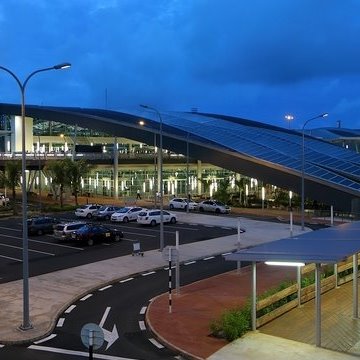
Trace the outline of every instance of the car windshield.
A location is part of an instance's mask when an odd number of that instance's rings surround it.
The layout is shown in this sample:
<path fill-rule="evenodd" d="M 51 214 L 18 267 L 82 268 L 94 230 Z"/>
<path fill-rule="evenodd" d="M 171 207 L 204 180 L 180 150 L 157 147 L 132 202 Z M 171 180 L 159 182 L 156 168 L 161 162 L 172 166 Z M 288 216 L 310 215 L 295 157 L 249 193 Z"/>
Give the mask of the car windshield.
<path fill-rule="evenodd" d="M 55 230 L 62 231 L 64 230 L 65 225 L 63 224 L 58 224 L 60 225 L 56 225 Z"/>
<path fill-rule="evenodd" d="M 117 211 L 119 213 L 126 213 L 131 209 L 127 207 L 125 207 Z"/>
<path fill-rule="evenodd" d="M 107 210 L 107 207 L 105 206 L 101 206 L 99 209 L 99 211 L 103 211 Z"/>
<path fill-rule="evenodd" d="M 141 212 L 140 211 L 139 216 L 147 216 L 147 212 Z"/>
<path fill-rule="evenodd" d="M 214 201 L 215 204 L 219 206 L 225 206 L 225 204 L 219 201 Z"/>

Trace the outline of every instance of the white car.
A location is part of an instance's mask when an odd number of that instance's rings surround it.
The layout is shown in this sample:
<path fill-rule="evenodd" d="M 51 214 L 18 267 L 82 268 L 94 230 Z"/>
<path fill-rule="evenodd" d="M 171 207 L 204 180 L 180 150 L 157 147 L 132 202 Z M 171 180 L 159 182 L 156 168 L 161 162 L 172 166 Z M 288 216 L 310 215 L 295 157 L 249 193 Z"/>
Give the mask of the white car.
<path fill-rule="evenodd" d="M 188 199 L 184 198 L 174 198 L 169 201 L 169 206 L 170 210 L 175 209 L 182 209 L 187 210 L 188 203 Z M 190 200 L 189 203 L 189 210 L 195 210 L 198 208 L 198 204 L 195 202 Z"/>
<path fill-rule="evenodd" d="M 219 201 L 213 200 L 206 200 L 199 203 L 198 206 L 200 212 L 208 211 L 209 212 L 222 213 L 226 214 L 230 213 L 231 208 L 223 203 Z"/>
<path fill-rule="evenodd" d="M 161 214 L 160 210 L 154 209 L 152 210 L 148 210 L 141 212 L 140 213 L 137 218 L 137 222 L 140 224 L 144 225 L 148 225 L 155 226 L 161 222 Z M 163 223 L 168 223 L 175 224 L 177 221 L 177 216 L 173 213 L 164 210 L 163 213 Z"/>
<path fill-rule="evenodd" d="M 113 222 L 122 222 L 126 223 L 130 221 L 134 221 L 137 220 L 138 214 L 145 210 L 147 210 L 141 207 L 124 207 L 119 210 L 113 213 L 111 216 L 110 220 Z"/>
<path fill-rule="evenodd" d="M 101 205 L 95 204 L 88 204 L 80 207 L 75 210 L 75 216 L 88 219 L 92 218 L 95 212 L 99 209 L 100 209 Z"/>

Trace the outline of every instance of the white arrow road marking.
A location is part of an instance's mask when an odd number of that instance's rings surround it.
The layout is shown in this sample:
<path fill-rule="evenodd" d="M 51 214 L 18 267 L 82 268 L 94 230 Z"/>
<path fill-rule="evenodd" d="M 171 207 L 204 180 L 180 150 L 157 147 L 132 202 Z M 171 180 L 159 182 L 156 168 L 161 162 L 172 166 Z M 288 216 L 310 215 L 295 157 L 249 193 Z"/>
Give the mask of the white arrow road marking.
<path fill-rule="evenodd" d="M 114 324 L 112 331 L 107 330 L 103 327 L 107 318 L 108 315 L 111 309 L 111 307 L 107 307 L 99 324 L 99 325 L 102 329 L 104 333 L 104 340 L 108 343 L 106 349 L 104 350 L 107 350 L 119 337 L 118 332 L 116 326 L 116 324 Z"/>

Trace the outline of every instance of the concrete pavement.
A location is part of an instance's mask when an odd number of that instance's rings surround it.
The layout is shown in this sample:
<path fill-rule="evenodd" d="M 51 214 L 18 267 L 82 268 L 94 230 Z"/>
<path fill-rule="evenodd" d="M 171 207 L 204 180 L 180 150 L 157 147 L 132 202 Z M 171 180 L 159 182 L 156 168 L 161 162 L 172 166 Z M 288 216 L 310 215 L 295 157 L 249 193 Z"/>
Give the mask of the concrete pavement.
<path fill-rule="evenodd" d="M 11 282 L 0 285 L 0 319 L 0 343 L 7 344 L 32 341 L 49 335 L 55 327 L 57 318 L 71 303 L 93 290 L 128 276 L 164 266 L 164 261 L 158 250 L 145 252 L 143 257 L 124 256 L 42 275 L 30 278 L 30 315 L 33 329 L 21 331 L 17 328 L 22 322 L 22 281 Z M 246 229 L 246 233 L 241 234 L 240 241 L 241 248 L 275 240 L 289 236 L 289 224 L 266 222 L 241 218 L 241 227 Z M 190 244 L 180 245 L 180 261 L 189 261 L 237 249 L 237 235 L 224 237 Z M 254 333 L 230 344 L 221 349 L 219 353 L 213 354 L 209 359 L 214 360 L 218 359 L 229 360 L 240 356 L 245 359 L 257 359 L 265 356 L 255 355 L 260 354 L 261 346 L 268 348 L 269 340 L 265 344 L 261 339 L 265 335 Z M 195 214 L 179 213 L 179 222 L 206 224 L 210 226 L 224 226 L 237 228 L 238 218 Z M 283 359 L 277 354 L 282 352 L 276 346 L 286 347 L 287 340 L 276 338 L 271 352 L 276 353 L 278 359 Z M 315 357 L 314 347 L 302 344 L 307 359 L 319 359 L 318 353 Z M 294 225 L 294 235 L 301 233 L 300 227 Z M 284 351 L 287 360 L 290 352 Z M 316 349 L 316 353 L 326 350 Z M 257 344 L 254 339 L 260 336 Z M 248 349 L 244 354 L 244 348 Z"/>

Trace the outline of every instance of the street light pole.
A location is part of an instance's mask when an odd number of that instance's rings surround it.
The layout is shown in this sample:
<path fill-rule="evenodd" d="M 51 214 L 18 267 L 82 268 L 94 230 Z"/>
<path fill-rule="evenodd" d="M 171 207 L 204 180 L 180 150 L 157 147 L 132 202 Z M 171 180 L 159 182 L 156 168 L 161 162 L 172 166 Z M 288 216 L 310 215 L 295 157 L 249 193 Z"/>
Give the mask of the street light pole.
<path fill-rule="evenodd" d="M 301 170 L 301 230 L 304 231 L 304 221 L 305 215 L 304 217 L 305 208 L 305 204 L 304 206 L 305 200 L 304 180 L 305 176 L 305 137 L 304 130 L 306 125 L 311 121 L 319 118 L 323 118 L 328 116 L 328 113 L 325 113 L 318 115 L 309 119 L 304 122 L 302 129 L 302 148 L 301 165 L 302 163 Z"/>
<path fill-rule="evenodd" d="M 159 169 L 160 199 L 160 249 L 158 249 L 162 252 L 164 248 L 164 230 L 163 201 L 163 143 L 162 118 L 160 113 L 156 108 L 146 105 L 141 104 L 140 106 L 142 107 L 153 111 L 156 112 L 159 118 L 159 130 L 160 134 L 159 143 L 159 152 L 158 163 Z"/>
<path fill-rule="evenodd" d="M 10 74 L 15 80 L 20 88 L 21 96 L 22 141 L 22 182 L 21 186 L 22 194 L 22 209 L 23 251 L 22 253 L 23 257 L 23 322 L 20 326 L 20 330 L 28 330 L 32 328 L 32 325 L 30 321 L 29 308 L 29 262 L 28 258 L 27 217 L 27 200 L 26 177 L 26 172 L 25 129 L 25 92 L 27 83 L 32 77 L 38 73 L 51 70 L 58 70 L 67 68 L 72 65 L 69 63 L 64 63 L 53 66 L 36 70 L 29 74 L 23 83 L 19 79 L 12 71 L 0 65 L 0 69 Z"/>

